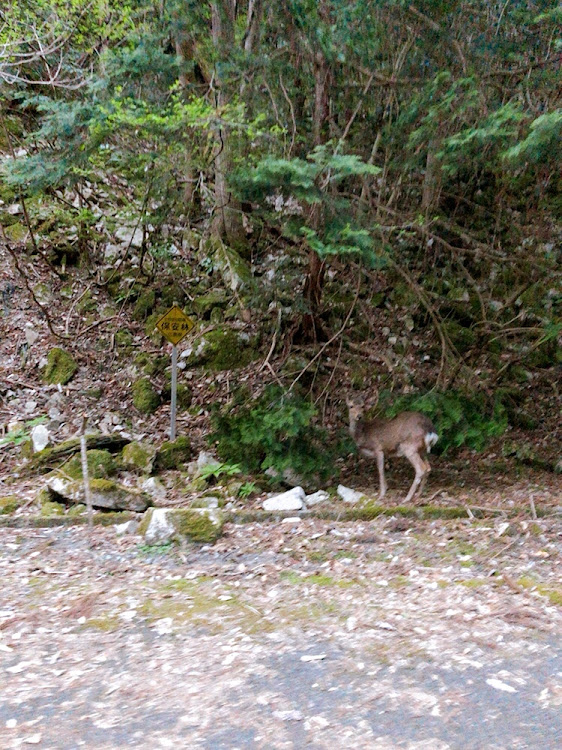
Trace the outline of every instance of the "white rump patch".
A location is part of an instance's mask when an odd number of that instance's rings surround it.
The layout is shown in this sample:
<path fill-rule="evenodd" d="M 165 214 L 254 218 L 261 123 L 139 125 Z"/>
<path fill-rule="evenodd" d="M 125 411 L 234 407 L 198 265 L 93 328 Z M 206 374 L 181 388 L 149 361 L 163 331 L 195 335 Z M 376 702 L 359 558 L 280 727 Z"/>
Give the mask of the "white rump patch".
<path fill-rule="evenodd" d="M 431 452 L 431 447 L 437 443 L 439 437 L 437 433 L 433 432 L 425 434 L 424 439 L 427 453 Z"/>

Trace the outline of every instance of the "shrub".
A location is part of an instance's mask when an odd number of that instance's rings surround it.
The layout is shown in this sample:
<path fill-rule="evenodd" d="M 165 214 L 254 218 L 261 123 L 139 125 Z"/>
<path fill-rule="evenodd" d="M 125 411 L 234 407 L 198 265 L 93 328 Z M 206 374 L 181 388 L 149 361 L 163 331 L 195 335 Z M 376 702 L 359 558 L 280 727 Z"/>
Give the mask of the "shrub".
<path fill-rule="evenodd" d="M 390 407 L 385 410 L 385 416 L 392 417 L 404 410 L 414 410 L 426 414 L 432 419 L 440 437 L 436 450 L 442 453 L 452 448 L 465 446 L 477 450 L 482 450 L 490 439 L 504 433 L 508 425 L 506 410 L 499 394 L 490 402 L 482 392 L 469 396 L 454 391 L 445 393 L 433 391 L 423 395 L 408 394 L 395 399 Z M 386 392 L 380 396 L 383 403 L 391 398 L 390 394 Z"/>
<path fill-rule="evenodd" d="M 244 471 L 251 472 L 263 471 L 272 468 L 280 478 L 284 470 L 291 469 L 304 478 L 317 474 L 323 477 L 334 475 L 334 450 L 327 447 L 327 433 L 313 423 L 316 412 L 314 405 L 309 401 L 293 393 L 287 393 L 277 386 L 269 386 L 259 398 L 248 404 L 234 405 L 226 411 L 216 410 L 211 416 L 212 432 L 208 440 L 216 442 L 218 455 L 225 461 L 238 464 Z"/>

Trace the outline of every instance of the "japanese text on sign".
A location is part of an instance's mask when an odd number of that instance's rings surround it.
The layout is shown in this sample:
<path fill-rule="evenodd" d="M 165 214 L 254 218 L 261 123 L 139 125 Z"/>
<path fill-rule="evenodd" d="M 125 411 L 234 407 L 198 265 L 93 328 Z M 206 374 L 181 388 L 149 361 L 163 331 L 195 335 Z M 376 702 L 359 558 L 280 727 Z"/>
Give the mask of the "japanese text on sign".
<path fill-rule="evenodd" d="M 181 341 L 193 328 L 195 324 L 193 320 L 186 315 L 178 306 L 174 306 L 156 323 L 156 327 L 169 342 L 175 345 Z"/>

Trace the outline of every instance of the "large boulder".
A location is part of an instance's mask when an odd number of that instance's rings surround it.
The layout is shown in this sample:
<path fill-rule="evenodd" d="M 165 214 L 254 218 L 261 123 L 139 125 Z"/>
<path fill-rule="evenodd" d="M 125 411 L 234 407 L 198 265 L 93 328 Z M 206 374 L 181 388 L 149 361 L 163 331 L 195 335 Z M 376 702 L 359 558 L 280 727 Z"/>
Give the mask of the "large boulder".
<path fill-rule="evenodd" d="M 244 332 L 240 332 L 228 327 L 217 326 L 214 330 L 209 331 L 180 353 L 180 358 L 186 367 L 202 366 L 210 371 L 221 371 L 240 368 L 244 367 L 257 357 L 258 353 L 252 346 L 249 336 Z"/>
<path fill-rule="evenodd" d="M 139 528 L 138 533 L 144 536 L 145 542 L 150 545 L 160 544 L 172 541 L 180 541 L 185 538 L 198 542 L 213 542 L 221 535 L 224 523 L 224 515 L 216 508 L 184 508 L 180 509 L 170 508 L 150 508 L 145 514 Z"/>
<path fill-rule="evenodd" d="M 111 480 L 103 479 L 92 479 L 90 483 L 90 490 L 93 508 L 114 511 L 125 510 L 137 512 L 143 512 L 152 504 L 151 499 L 146 493 L 121 485 Z M 53 501 L 67 505 L 86 504 L 83 482 L 79 481 L 68 480 L 58 476 L 52 476 L 47 481 L 47 490 Z"/>

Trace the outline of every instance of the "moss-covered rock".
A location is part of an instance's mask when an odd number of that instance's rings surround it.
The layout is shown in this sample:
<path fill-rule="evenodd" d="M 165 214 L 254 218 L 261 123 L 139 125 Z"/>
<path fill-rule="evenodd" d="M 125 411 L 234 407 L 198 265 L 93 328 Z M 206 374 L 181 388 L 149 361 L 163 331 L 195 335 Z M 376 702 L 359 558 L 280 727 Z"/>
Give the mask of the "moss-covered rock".
<path fill-rule="evenodd" d="M 70 381 L 78 369 L 78 365 L 70 354 L 65 350 L 56 346 L 49 353 L 47 359 L 47 364 L 43 372 L 43 379 L 50 384 L 65 384 Z"/>
<path fill-rule="evenodd" d="M 117 467 L 113 456 L 109 451 L 93 449 L 86 452 L 89 478 L 92 479 L 100 478 L 102 479 L 107 478 L 115 474 Z M 74 479 L 82 479 L 82 467 L 80 455 L 75 455 L 72 459 L 65 464 L 62 470 L 64 474 Z"/>
<path fill-rule="evenodd" d="M 27 236 L 28 232 L 28 228 L 23 222 L 17 222 L 5 227 L 4 231 L 8 239 L 14 242 L 23 242 Z"/>
<path fill-rule="evenodd" d="M 219 327 L 207 333 L 198 341 L 184 351 L 181 356 L 189 367 L 202 365 L 212 371 L 220 371 L 241 368 L 248 364 L 259 355 L 251 346 L 249 340 L 230 328 Z"/>
<path fill-rule="evenodd" d="M 146 376 L 151 377 L 165 372 L 166 368 L 170 365 L 170 359 L 169 355 L 150 356 L 149 354 L 142 352 L 135 359 L 135 365 L 140 368 Z"/>
<path fill-rule="evenodd" d="M 16 511 L 21 504 L 21 499 L 13 495 L 6 496 L 0 497 L 0 515 L 8 515 Z"/>
<path fill-rule="evenodd" d="M 226 308 L 228 301 L 227 291 L 221 288 L 217 288 L 195 298 L 192 305 L 195 313 L 201 318 L 208 318 L 214 309 Z"/>
<path fill-rule="evenodd" d="M 148 544 L 164 543 L 168 541 L 180 541 L 185 538 L 198 542 L 213 542 L 221 535 L 224 524 L 224 516 L 218 509 L 210 508 L 168 509 L 164 508 L 154 509 L 148 510 L 145 514 L 138 530 Z"/>
<path fill-rule="evenodd" d="M 192 390 L 188 385 L 179 382 L 177 385 L 176 397 L 178 409 L 185 410 L 189 408 L 192 402 L 193 395 Z M 169 382 L 165 387 L 162 394 L 165 401 L 168 402 L 171 400 L 171 385 Z"/>
<path fill-rule="evenodd" d="M 147 494 L 119 484 L 114 481 L 106 479 L 92 479 L 90 483 L 91 500 L 94 508 L 106 510 L 128 510 L 138 512 L 143 512 L 152 504 L 151 499 Z M 64 503 L 66 505 L 84 504 L 86 500 L 82 481 L 66 480 L 58 476 L 48 478 L 47 488 L 52 501 Z"/>
<path fill-rule="evenodd" d="M 71 517 L 79 517 L 87 514 L 87 507 L 82 504 L 78 504 L 70 507 L 67 512 L 67 515 Z"/>
<path fill-rule="evenodd" d="M 156 454 L 155 465 L 155 469 L 158 471 L 169 469 L 176 469 L 188 462 L 191 456 L 191 444 L 189 438 L 180 435 L 174 442 L 168 441 L 164 442 Z"/>
<path fill-rule="evenodd" d="M 141 412 L 147 414 L 151 414 L 157 409 L 161 402 L 160 395 L 156 392 L 151 383 L 149 378 L 141 378 L 134 383 L 132 387 L 133 395 L 133 405 Z"/>
<path fill-rule="evenodd" d="M 57 516 L 64 515 L 65 511 L 65 507 L 63 504 L 53 501 L 47 501 L 42 504 L 40 511 L 40 516 Z"/>
<path fill-rule="evenodd" d="M 145 335 L 151 342 L 159 346 L 164 339 L 164 338 L 160 332 L 156 327 L 157 323 L 167 310 L 158 307 L 158 310 L 149 315 L 145 322 Z"/>
<path fill-rule="evenodd" d="M 183 307 L 187 299 L 186 294 L 181 285 L 177 281 L 167 285 L 160 290 L 160 303 L 166 312 L 172 305 L 176 304 L 180 307 Z"/>
<path fill-rule="evenodd" d="M 123 466 L 128 469 L 141 474 L 150 474 L 152 470 L 156 454 L 156 449 L 148 444 L 134 441 L 124 447 L 121 455 Z"/>
<path fill-rule="evenodd" d="M 77 304 L 77 310 L 83 314 L 96 312 L 98 309 L 99 302 L 89 290 L 82 297 Z M 74 292 L 71 286 L 71 294 L 75 293 Z"/>
<path fill-rule="evenodd" d="M 156 298 L 154 290 L 150 289 L 142 292 L 137 299 L 133 313 L 133 318 L 138 321 L 146 319 L 152 312 L 155 304 Z"/>
<path fill-rule="evenodd" d="M 115 343 L 117 348 L 121 351 L 130 351 L 133 341 L 134 337 L 130 330 L 123 328 L 115 332 Z"/>
<path fill-rule="evenodd" d="M 48 447 L 39 453 L 33 455 L 32 460 L 32 468 L 41 468 L 45 471 L 50 469 L 59 467 L 62 462 L 80 451 L 80 438 L 72 438 L 52 447 Z M 116 434 L 111 435 L 89 434 L 85 436 L 88 450 L 100 449 L 115 453 L 121 450 L 129 441 L 128 439 Z"/>
<path fill-rule="evenodd" d="M 213 235 L 202 240 L 199 250 L 199 256 L 203 259 L 211 259 L 213 266 L 213 270 L 220 274 L 225 284 L 234 291 L 240 290 L 250 285 L 252 280 L 252 275 L 249 263 L 241 257 L 239 253 L 231 247 L 227 246 L 219 237 Z"/>
<path fill-rule="evenodd" d="M 184 490 L 187 495 L 194 494 L 204 491 L 207 487 L 207 481 L 203 477 L 197 476 L 191 479 L 190 481 L 185 484 Z"/>

